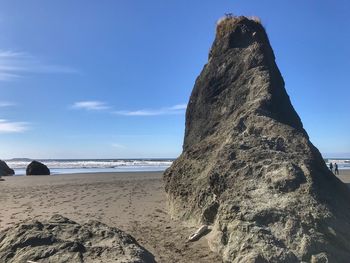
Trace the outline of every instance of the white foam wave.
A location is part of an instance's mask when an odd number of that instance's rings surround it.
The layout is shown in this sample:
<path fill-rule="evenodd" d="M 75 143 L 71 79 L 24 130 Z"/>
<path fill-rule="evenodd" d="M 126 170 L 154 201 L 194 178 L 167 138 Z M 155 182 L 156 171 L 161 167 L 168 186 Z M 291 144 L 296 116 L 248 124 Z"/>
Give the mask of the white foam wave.
<path fill-rule="evenodd" d="M 328 159 L 328 163 L 330 162 L 334 163 L 343 164 L 350 164 L 350 159 Z"/>
<path fill-rule="evenodd" d="M 46 165 L 51 169 L 80 169 L 85 168 L 89 169 L 94 168 L 109 168 L 132 167 L 156 167 L 154 168 L 161 167 L 168 167 L 172 164 L 172 160 L 39 160 Z M 23 160 L 8 160 L 7 163 L 11 168 L 16 169 L 25 169 L 30 162 L 29 160 L 21 161 Z"/>
<path fill-rule="evenodd" d="M 331 159 L 327 159 L 326 163 L 329 168 L 329 166 L 331 162 L 334 166 L 334 164 L 337 163 L 339 169 L 350 169 L 350 159 L 337 159 L 333 158 Z"/>

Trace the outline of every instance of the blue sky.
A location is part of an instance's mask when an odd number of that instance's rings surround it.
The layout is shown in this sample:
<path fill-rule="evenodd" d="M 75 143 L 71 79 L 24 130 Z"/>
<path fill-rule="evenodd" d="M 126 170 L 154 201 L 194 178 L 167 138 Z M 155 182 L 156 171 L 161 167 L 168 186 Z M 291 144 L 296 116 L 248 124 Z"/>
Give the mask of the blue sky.
<path fill-rule="evenodd" d="M 290 97 L 308 132 L 312 141 L 325 156 L 350 156 L 349 88 L 350 52 L 350 32 L 349 1 L 343 0 L 250 1 L 168 0 L 122 0 L 88 1 L 2 0 L 0 6 L 0 158 L 26 157 L 35 158 L 125 158 L 148 157 L 176 157 L 181 151 L 184 129 L 184 114 L 186 105 L 195 80 L 207 60 L 208 52 L 214 37 L 216 20 L 229 11 L 237 15 L 260 16 L 269 36 Z"/>

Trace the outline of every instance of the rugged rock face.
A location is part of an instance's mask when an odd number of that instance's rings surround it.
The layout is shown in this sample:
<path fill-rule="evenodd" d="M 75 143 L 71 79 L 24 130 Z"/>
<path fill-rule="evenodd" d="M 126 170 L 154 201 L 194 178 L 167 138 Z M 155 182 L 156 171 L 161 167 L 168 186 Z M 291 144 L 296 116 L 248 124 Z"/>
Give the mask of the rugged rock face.
<path fill-rule="evenodd" d="M 0 176 L 11 176 L 15 174 L 14 170 L 10 168 L 9 167 L 6 163 L 5 161 L 0 160 Z"/>
<path fill-rule="evenodd" d="M 73 263 L 96 262 L 130 263 L 155 262 L 153 256 L 137 243 L 134 238 L 118 229 L 109 227 L 97 221 L 90 221 L 86 224 L 80 225 L 75 222 L 63 217 L 59 215 L 55 215 L 47 222 L 31 221 L 15 226 L 0 233 L 0 262 L 9 263 L 14 263 L 31 261 L 43 263 L 64 263 L 68 262 Z"/>
<path fill-rule="evenodd" d="M 26 171 L 26 175 L 50 175 L 50 171 L 49 168 L 45 165 L 37 161 L 33 161 L 27 166 Z"/>
<path fill-rule="evenodd" d="M 286 92 L 283 79 L 276 65 L 274 55 L 265 30 L 259 22 L 242 17 L 228 17 L 218 23 L 216 37 L 209 55 L 209 60 L 197 79 L 191 95 L 186 114 L 186 128 L 182 154 L 165 173 L 164 177 L 166 190 L 172 215 L 198 223 L 212 224 L 213 230 L 208 236 L 210 248 L 222 254 L 224 262 L 347 262 L 350 257 L 350 196 L 347 187 L 328 170 L 319 152 L 311 143 L 300 119 L 294 109 Z"/>

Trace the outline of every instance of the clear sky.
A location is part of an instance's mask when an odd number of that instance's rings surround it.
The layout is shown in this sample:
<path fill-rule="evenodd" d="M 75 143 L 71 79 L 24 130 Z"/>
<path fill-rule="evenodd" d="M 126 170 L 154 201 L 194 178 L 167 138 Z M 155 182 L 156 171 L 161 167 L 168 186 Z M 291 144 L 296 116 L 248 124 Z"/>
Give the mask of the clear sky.
<path fill-rule="evenodd" d="M 297 0 L 291 1 L 229 0 L 107 0 L 103 1 L 83 0 L 0 0 L 0 158 L 26 157 L 35 158 L 125 158 L 148 157 L 175 157 L 181 152 L 184 130 L 184 109 L 196 78 L 206 61 L 214 36 L 216 20 L 226 13 L 260 16 L 269 36 L 290 97 L 308 132 L 312 141 L 325 156 L 350 156 L 350 102 L 349 76 L 350 72 L 350 0 Z"/>

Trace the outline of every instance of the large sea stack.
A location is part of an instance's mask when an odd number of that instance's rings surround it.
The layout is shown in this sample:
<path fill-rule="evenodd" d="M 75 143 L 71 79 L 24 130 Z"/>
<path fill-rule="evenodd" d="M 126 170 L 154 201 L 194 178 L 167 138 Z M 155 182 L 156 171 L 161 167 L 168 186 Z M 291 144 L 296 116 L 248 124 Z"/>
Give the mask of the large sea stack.
<path fill-rule="evenodd" d="M 182 154 L 165 173 L 164 177 L 171 215 L 197 223 L 211 224 L 213 229 L 208 237 L 210 248 L 222 254 L 224 262 L 333 262 L 350 262 L 350 197 L 348 188 L 328 170 L 319 152 L 310 141 L 299 117 L 293 107 L 284 87 L 284 82 L 275 61 L 275 57 L 266 33 L 260 22 L 244 17 L 227 17 L 218 22 L 215 40 L 211 49 L 208 62 L 197 79 L 191 95 L 186 114 L 186 128 Z"/>

